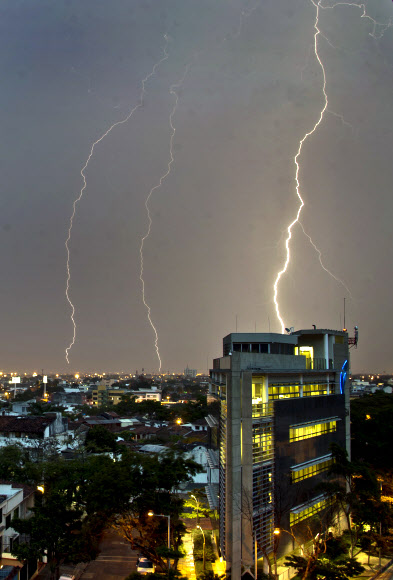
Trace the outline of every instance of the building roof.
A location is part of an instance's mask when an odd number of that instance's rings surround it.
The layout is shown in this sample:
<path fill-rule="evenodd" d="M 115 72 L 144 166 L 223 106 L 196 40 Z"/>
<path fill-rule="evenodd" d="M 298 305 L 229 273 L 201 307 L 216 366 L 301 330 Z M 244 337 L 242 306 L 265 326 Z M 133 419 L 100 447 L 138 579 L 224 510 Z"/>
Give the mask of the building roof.
<path fill-rule="evenodd" d="M 168 451 L 168 448 L 162 445 L 155 445 L 152 444 L 148 445 L 144 445 L 140 447 L 140 452 L 145 453 L 162 453 Z"/>
<path fill-rule="evenodd" d="M 30 496 L 35 493 L 35 488 L 31 486 L 21 483 L 17 483 L 6 480 L 0 479 L 0 486 L 3 485 L 11 486 L 13 488 L 11 489 L 19 490 L 23 490 L 23 499 L 24 499 Z M 9 496 L 0 496 L 1 497 L 7 498 Z"/>
<path fill-rule="evenodd" d="M 48 413 L 47 415 L 38 417 L 28 416 L 0 416 L 0 432 L 6 433 L 15 432 L 19 432 L 35 434 L 43 434 L 46 428 L 49 424 L 53 423 L 56 418 L 56 414 Z"/>

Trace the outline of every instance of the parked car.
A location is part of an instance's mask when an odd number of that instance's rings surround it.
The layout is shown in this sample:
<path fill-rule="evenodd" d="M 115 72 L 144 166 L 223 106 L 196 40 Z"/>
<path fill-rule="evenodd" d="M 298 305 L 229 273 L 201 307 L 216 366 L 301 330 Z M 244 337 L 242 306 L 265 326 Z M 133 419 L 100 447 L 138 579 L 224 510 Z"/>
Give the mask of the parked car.
<path fill-rule="evenodd" d="M 139 557 L 137 563 L 137 572 L 141 573 L 142 574 L 154 573 L 155 571 L 155 567 L 153 563 L 146 558 L 144 557 Z"/>

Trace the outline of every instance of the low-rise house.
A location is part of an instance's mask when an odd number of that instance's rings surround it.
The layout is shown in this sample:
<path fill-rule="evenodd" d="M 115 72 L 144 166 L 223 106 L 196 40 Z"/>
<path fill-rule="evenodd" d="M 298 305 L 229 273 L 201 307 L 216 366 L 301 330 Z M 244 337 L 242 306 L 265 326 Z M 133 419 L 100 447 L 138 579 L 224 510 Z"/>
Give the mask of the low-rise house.
<path fill-rule="evenodd" d="M 1 567 L 8 565 L 15 565 L 19 562 L 13 557 L 11 553 L 13 546 L 21 540 L 25 541 L 25 538 L 20 538 L 18 533 L 12 527 L 12 518 L 19 517 L 24 519 L 28 518 L 34 505 L 34 495 L 35 489 L 27 485 L 1 481 L 0 479 L 0 545 Z M 30 574 L 34 572 L 34 570 L 30 570 Z M 21 568 L 24 565 L 20 564 Z"/>
<path fill-rule="evenodd" d="M 135 402 L 140 402 L 150 400 L 161 402 L 162 396 L 161 390 L 157 386 L 153 386 L 148 389 L 142 389 L 135 391 L 131 391 L 131 394 L 136 397 Z"/>
<path fill-rule="evenodd" d="M 32 450 L 38 450 L 43 448 L 42 443 L 62 443 L 66 441 L 68 437 L 68 419 L 62 417 L 61 413 L 49 412 L 41 416 L 0 416 L 0 446 L 6 446 L 12 444 L 20 444 Z"/>
<path fill-rule="evenodd" d="M 206 448 L 204 445 L 200 445 L 199 444 L 186 446 L 189 448 L 185 452 L 185 457 L 192 460 L 200 466 L 201 471 L 193 476 L 192 477 L 192 482 L 205 485 L 208 483 L 207 475 L 207 471 L 208 461 L 206 453 Z"/>
<path fill-rule="evenodd" d="M 12 413 L 18 415 L 26 415 L 29 413 L 30 409 L 30 405 L 36 402 L 36 398 L 33 398 L 27 401 L 23 401 L 13 402 L 12 405 Z"/>
<path fill-rule="evenodd" d="M 207 431 L 208 427 L 205 417 L 192 422 L 186 423 L 182 426 L 187 427 L 188 427 L 193 431 Z"/>
<path fill-rule="evenodd" d="M 56 405 L 79 405 L 86 404 L 86 395 L 78 389 L 68 389 L 63 392 L 60 391 L 52 393 L 51 398 L 51 402 Z"/>
<path fill-rule="evenodd" d="M 152 427 L 145 425 L 140 425 L 129 429 L 127 429 L 127 431 L 131 431 L 133 434 L 134 438 L 136 441 L 155 438 L 160 430 L 160 429 L 156 427 Z"/>
<path fill-rule="evenodd" d="M 120 419 L 112 418 L 105 418 L 101 416 L 95 417 L 85 417 L 77 423 L 85 424 L 91 428 L 99 425 L 104 427 L 108 430 L 112 432 L 117 432 L 121 430 L 121 424 Z"/>

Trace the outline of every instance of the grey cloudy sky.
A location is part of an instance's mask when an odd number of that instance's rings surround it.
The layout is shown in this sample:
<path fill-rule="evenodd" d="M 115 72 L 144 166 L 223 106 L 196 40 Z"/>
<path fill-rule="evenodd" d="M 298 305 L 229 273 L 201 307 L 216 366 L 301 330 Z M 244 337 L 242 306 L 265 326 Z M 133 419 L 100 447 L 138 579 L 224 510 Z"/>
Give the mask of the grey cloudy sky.
<path fill-rule="evenodd" d="M 159 370 L 153 335 L 142 300 L 139 273 L 139 245 L 147 227 L 145 197 L 167 169 L 170 133 L 169 117 L 175 101 L 169 90 L 191 65 L 183 83 L 173 121 L 175 127 L 173 171 L 149 200 L 153 225 L 144 252 L 146 295 L 158 333 L 163 370 L 182 371 L 187 364 L 203 372 L 221 352 L 221 337 L 234 330 L 237 315 L 238 331 L 280 331 L 272 299 L 274 278 L 284 262 L 285 229 L 297 212 L 294 159 L 301 137 L 314 126 L 323 105 L 321 69 L 314 55 L 313 39 L 316 8 L 309 0 L 37 0 L 3 0 L 0 9 L 1 210 L 0 214 L 1 290 L 1 370 L 114 371 Z M 340 328 L 343 324 L 343 297 L 347 297 L 347 327 L 360 326 L 360 343 L 352 358 L 352 370 L 393 371 L 391 340 L 392 230 L 393 26 L 378 39 L 370 35 L 374 27 L 357 6 L 338 6 L 320 13 L 319 55 L 325 65 L 329 106 L 319 130 L 305 142 L 300 159 L 300 183 L 306 204 L 300 220 L 322 252 L 324 265 L 347 284 L 353 296 L 320 268 L 318 256 L 298 226 L 293 227 L 292 260 L 279 289 L 280 310 L 287 326 Z M 77 210 L 71 240 L 71 297 L 76 309 L 77 335 L 67 366 L 63 352 L 72 339 L 70 309 L 65 297 L 66 267 L 65 241 L 73 203 L 83 185 L 80 173 L 94 141 L 138 103 L 142 80 L 162 56 L 167 33 L 169 55 L 146 84 L 146 100 L 127 123 L 115 128 L 96 148 L 86 171 L 87 187 Z M 374 0 L 367 3 L 368 14 L 382 23 L 393 17 L 391 0 Z"/>

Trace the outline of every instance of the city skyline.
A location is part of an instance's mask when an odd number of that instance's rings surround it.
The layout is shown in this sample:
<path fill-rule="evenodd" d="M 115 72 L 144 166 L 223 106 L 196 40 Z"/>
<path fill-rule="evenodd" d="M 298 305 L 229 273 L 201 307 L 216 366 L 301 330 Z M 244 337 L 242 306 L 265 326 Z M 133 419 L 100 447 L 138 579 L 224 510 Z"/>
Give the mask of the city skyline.
<path fill-rule="evenodd" d="M 190 67 L 178 92 L 178 105 L 174 115 L 173 164 L 170 174 L 150 198 L 152 228 L 144 249 L 144 270 L 147 300 L 158 335 L 163 370 L 183 370 L 186 364 L 205 372 L 217 355 L 217 338 L 232 332 L 281 332 L 273 301 L 273 282 L 285 259 L 285 230 L 297 211 L 294 158 L 300 141 L 315 123 L 324 105 L 322 71 L 314 53 L 316 4 L 305 0 L 295 8 L 290 0 L 259 2 L 223 2 L 166 0 L 158 9 L 153 2 L 67 2 L 7 2 L 2 5 L 3 32 L 1 66 L 4 88 L 1 96 L 3 181 L 3 202 L 0 229 L 4 278 L 1 304 L 3 325 L 2 356 L 3 369 L 43 367 L 65 373 L 144 368 L 150 373 L 159 369 L 153 334 L 142 299 L 139 248 L 147 227 L 146 197 L 168 169 L 174 96 L 170 91 Z M 300 159 L 299 181 L 305 201 L 300 223 L 322 253 L 323 264 L 349 288 L 351 294 L 320 267 L 318 254 L 298 225 L 293 230 L 292 261 L 279 286 L 280 308 L 287 328 L 343 328 L 343 298 L 349 335 L 359 325 L 359 349 L 351 349 L 352 372 L 393 372 L 389 348 L 391 259 L 391 162 L 393 114 L 391 107 L 393 28 L 376 28 L 357 5 L 342 5 L 320 11 L 318 52 L 324 64 L 329 105 L 317 132 L 305 142 Z M 143 80 L 162 57 L 166 42 L 168 57 L 146 82 L 144 102 L 126 124 L 116 127 L 97 147 L 86 171 L 86 190 L 76 213 L 70 247 L 71 293 L 78 327 L 68 366 L 64 352 L 72 337 L 70 310 L 66 300 L 66 237 L 73 204 L 83 184 L 81 172 L 93 143 L 139 104 Z M 381 0 L 376 4 L 366 3 L 367 13 L 381 23 L 393 18 L 392 2 Z"/>

